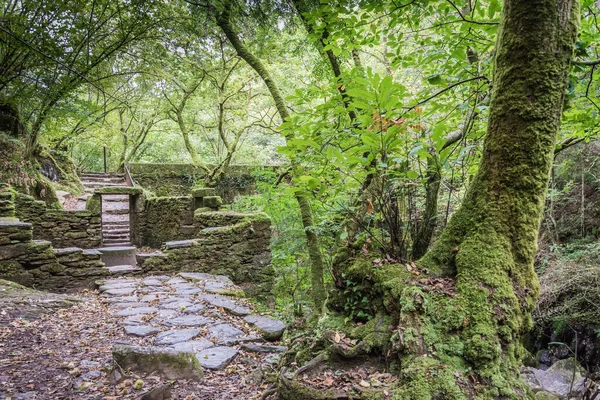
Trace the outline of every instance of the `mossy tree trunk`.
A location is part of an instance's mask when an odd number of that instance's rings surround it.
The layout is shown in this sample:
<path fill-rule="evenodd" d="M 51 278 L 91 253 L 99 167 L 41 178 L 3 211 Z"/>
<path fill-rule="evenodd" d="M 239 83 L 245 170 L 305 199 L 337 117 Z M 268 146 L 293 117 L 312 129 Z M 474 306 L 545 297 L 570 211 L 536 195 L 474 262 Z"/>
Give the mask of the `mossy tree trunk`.
<path fill-rule="evenodd" d="M 267 69 L 259 58 L 252 54 L 240 39 L 232 26 L 230 18 L 231 14 L 231 5 L 229 1 L 224 1 L 223 8 L 220 12 L 215 12 L 217 24 L 224 33 L 235 50 L 238 56 L 248 63 L 261 78 L 267 87 L 275 103 L 276 108 L 282 121 L 286 121 L 290 115 L 278 86 Z M 318 237 L 315 231 L 314 221 L 310 200 L 305 196 L 297 193 L 296 198 L 299 207 L 306 238 L 307 247 L 309 255 L 311 267 L 311 286 L 312 298 L 314 305 L 314 310 L 318 315 L 322 312 L 326 297 L 326 293 L 324 283 L 324 263 L 320 248 Z"/>
<path fill-rule="evenodd" d="M 578 0 L 506 0 L 499 33 L 487 135 L 484 142 L 483 157 L 473 184 L 469 188 L 464 200 L 440 238 L 433 247 L 417 264 L 434 275 L 456 278 L 456 297 L 450 302 L 464 317 L 461 326 L 462 357 L 488 387 L 490 397 L 502 395 L 518 397 L 517 362 L 522 355 L 521 336 L 532 327 L 531 312 L 538 294 L 538 282 L 533 266 L 537 245 L 537 240 L 567 84 L 568 73 L 578 29 L 580 12 Z M 423 336 L 421 348 L 428 352 L 427 338 Z M 415 354 L 419 359 L 427 354 Z"/>
<path fill-rule="evenodd" d="M 461 205 L 436 243 L 414 266 L 374 263 L 365 257 L 348 257 L 344 266 L 337 265 L 335 275 L 343 273 L 346 281 L 354 282 L 360 296 L 368 296 L 374 323 L 372 328 L 366 323 L 361 332 L 348 330 L 342 322 L 344 314 L 343 304 L 352 304 L 352 297 L 341 290 L 329 303 L 333 310 L 321 320 L 322 332 L 341 331 L 358 343 L 351 353 L 384 354 L 401 377 L 392 391 L 395 399 L 521 399 L 533 397 L 519 376 L 520 360 L 525 354 L 521 336 L 532 327 L 531 313 L 538 295 L 539 285 L 533 266 L 538 234 L 567 84 L 569 70 L 578 29 L 580 13 L 580 0 L 506 0 L 497 41 L 494 77 L 487 134 L 478 172 Z M 294 386 L 282 379 L 282 390 L 285 398 L 291 398 L 298 393 Z M 332 354 L 340 353 L 326 332 L 321 339 Z M 379 323 L 390 328 L 376 330 Z"/>

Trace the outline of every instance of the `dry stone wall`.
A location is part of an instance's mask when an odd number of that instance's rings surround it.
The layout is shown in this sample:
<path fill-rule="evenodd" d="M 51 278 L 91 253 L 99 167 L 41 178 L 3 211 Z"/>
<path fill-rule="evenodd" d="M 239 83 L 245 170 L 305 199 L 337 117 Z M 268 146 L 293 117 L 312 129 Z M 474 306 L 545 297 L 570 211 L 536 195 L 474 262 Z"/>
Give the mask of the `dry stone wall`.
<path fill-rule="evenodd" d="M 21 221 L 31 223 L 33 227 L 33 239 L 50 241 L 55 248 L 77 247 L 87 249 L 100 247 L 102 239 L 101 219 L 100 214 L 89 211 L 75 211 L 48 209 L 45 202 L 35 200 L 33 197 L 18 193 L 15 199 L 15 214 Z"/>
<path fill-rule="evenodd" d="M 271 220 L 265 213 L 246 214 L 224 211 L 204 211 L 200 209 L 194 214 L 194 226 L 196 230 L 192 239 L 166 242 L 163 247 L 163 254 L 146 258 L 143 262 L 142 267 L 145 273 L 163 271 L 201 272 L 228 276 L 237 284 L 243 288 L 247 295 L 260 298 L 270 298 L 274 279 L 274 270 L 271 264 L 270 240 L 271 236 Z"/>

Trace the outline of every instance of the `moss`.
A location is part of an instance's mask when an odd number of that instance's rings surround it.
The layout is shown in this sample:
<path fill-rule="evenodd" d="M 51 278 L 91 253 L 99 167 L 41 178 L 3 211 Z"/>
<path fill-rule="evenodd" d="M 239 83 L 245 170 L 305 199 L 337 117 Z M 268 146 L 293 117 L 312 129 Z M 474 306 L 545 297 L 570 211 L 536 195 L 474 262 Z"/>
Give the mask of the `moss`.
<path fill-rule="evenodd" d="M 103 187 L 99 188 L 94 191 L 95 194 L 113 194 L 134 195 L 139 195 L 143 194 L 144 190 L 140 187 L 122 187 L 113 186 L 109 187 Z"/>

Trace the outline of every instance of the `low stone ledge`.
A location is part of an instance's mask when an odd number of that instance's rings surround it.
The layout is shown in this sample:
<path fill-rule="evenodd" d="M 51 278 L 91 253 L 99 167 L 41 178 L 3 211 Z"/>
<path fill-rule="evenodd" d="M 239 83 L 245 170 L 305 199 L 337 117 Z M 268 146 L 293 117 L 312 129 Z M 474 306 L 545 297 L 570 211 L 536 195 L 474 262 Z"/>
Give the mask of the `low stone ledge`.
<path fill-rule="evenodd" d="M 188 240 L 172 241 L 164 243 L 164 246 L 165 250 L 177 249 L 182 248 L 189 248 L 194 246 L 198 243 L 196 239 L 190 239 Z"/>
<path fill-rule="evenodd" d="M 106 195 L 111 194 L 136 195 L 140 195 L 143 194 L 143 189 L 139 187 L 129 187 L 111 186 L 108 187 L 99 188 L 94 191 L 94 194 Z"/>

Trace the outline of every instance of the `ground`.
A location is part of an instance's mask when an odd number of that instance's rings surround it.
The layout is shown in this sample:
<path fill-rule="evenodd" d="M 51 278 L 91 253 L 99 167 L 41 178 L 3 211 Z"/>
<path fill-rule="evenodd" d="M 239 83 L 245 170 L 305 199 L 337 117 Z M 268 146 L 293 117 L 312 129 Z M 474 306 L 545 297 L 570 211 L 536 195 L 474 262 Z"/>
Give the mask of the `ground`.
<path fill-rule="evenodd" d="M 247 352 L 241 349 L 234 361 L 221 371 L 204 368 L 204 378 L 198 382 L 186 380 L 168 381 L 152 375 L 144 377 L 126 371 L 126 379 L 115 385 L 111 383 L 112 359 L 111 349 L 114 343 L 123 343 L 145 345 L 151 344 L 155 338 L 149 336 L 141 338 L 127 335 L 124 330 L 123 318 L 116 315 L 120 310 L 111 303 L 107 303 L 111 296 L 103 296 L 97 291 L 85 291 L 70 299 L 63 295 L 51 303 L 60 309 L 32 306 L 40 312 L 26 312 L 23 318 L 16 314 L 8 315 L 3 307 L 0 331 L 0 399 L 133 399 L 163 384 L 172 382 L 171 391 L 173 399 L 223 400 L 228 399 L 258 399 L 268 386 L 265 378 L 274 367 L 266 360 L 273 355 Z M 206 303 L 205 307 L 210 315 L 219 312 L 228 323 L 235 324 L 248 335 L 256 335 L 256 331 L 242 320 Z M 21 310 L 24 303 L 43 304 L 45 297 L 34 291 L 12 290 L 20 294 L 12 296 Z"/>

